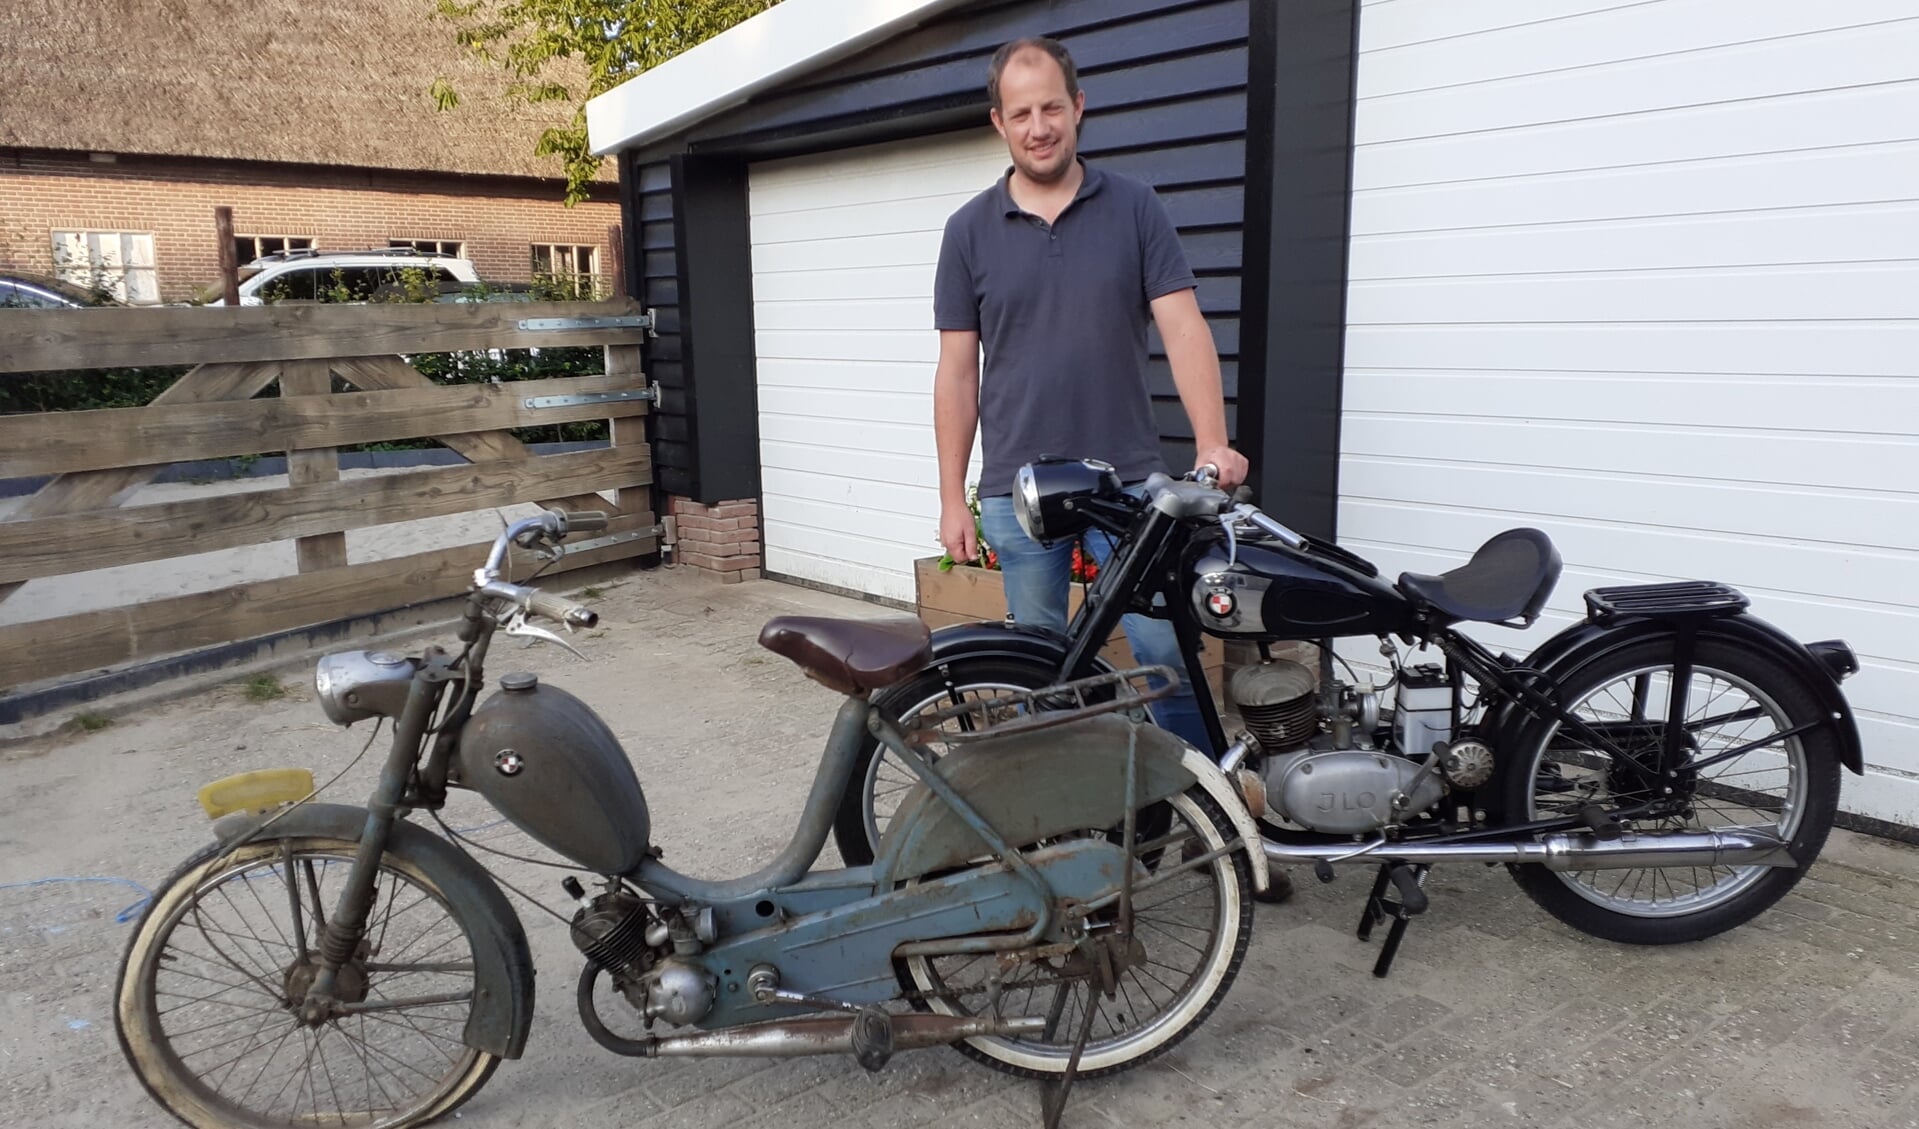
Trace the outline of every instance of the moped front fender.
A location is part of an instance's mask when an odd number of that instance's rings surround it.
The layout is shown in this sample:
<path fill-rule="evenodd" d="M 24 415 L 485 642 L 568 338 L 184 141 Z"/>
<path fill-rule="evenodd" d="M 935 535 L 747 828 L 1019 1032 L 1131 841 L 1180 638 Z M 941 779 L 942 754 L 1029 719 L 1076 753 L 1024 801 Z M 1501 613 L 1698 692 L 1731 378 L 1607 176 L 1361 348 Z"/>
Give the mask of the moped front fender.
<path fill-rule="evenodd" d="M 1236 790 L 1213 762 L 1166 731 L 1109 714 L 1046 730 L 965 745 L 941 758 L 934 769 L 1007 841 L 1020 844 L 1120 822 L 1125 810 L 1125 763 L 1130 743 L 1137 751 L 1135 803 L 1140 807 L 1175 796 L 1198 784 L 1224 809 L 1245 843 L 1256 890 L 1266 890 L 1269 878 L 1259 830 Z M 903 801 L 880 844 L 873 867 L 877 888 L 957 866 L 991 852 L 978 833 L 954 810 L 922 786 Z"/>
<path fill-rule="evenodd" d="M 391 826 L 385 853 L 412 864 L 430 879 L 468 935 L 475 964 L 474 1005 L 462 1037 L 467 1046 L 511 1059 L 520 1058 L 529 1031 L 534 1004 L 534 970 L 524 928 L 513 908 L 483 868 L 446 841 L 413 824 L 396 820 Z M 365 808 L 308 802 L 277 819 L 259 835 L 259 842 L 311 836 L 358 842 L 366 826 L 368 813 Z M 216 832 L 224 848 L 249 839 L 270 815 L 221 819 Z"/>

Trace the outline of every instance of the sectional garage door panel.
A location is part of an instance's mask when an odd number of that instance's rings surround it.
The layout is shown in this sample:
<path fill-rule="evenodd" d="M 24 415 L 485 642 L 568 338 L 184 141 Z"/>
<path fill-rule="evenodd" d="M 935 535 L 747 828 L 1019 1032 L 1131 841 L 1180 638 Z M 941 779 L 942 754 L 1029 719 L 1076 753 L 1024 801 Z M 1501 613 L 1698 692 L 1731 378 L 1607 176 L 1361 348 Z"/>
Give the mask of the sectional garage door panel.
<path fill-rule="evenodd" d="M 1676 0 L 1628 5 L 1570 0 L 1394 0 L 1362 6 L 1342 455 L 1340 538 L 1393 570 L 1451 568 L 1497 530 L 1527 524 L 1552 534 L 1568 565 L 1548 619 L 1524 637 L 1487 628 L 1487 641 L 1518 653 L 1578 615 L 1581 591 L 1594 585 L 1702 577 L 1732 582 L 1754 598 L 1756 612 L 1804 639 L 1844 636 L 1859 649 L 1865 668 L 1849 685 L 1874 772 L 1845 786 L 1848 810 L 1919 825 L 1919 350 L 1919 10 L 1895 0 Z"/>
<path fill-rule="evenodd" d="M 931 394 L 939 343 L 932 322 L 932 288 L 943 226 L 952 212 L 999 177 L 1008 161 L 1004 144 L 991 130 L 764 163 L 750 169 L 750 180 L 764 555 L 769 572 L 901 601 L 914 599 L 913 561 L 938 553 L 938 486 Z"/>

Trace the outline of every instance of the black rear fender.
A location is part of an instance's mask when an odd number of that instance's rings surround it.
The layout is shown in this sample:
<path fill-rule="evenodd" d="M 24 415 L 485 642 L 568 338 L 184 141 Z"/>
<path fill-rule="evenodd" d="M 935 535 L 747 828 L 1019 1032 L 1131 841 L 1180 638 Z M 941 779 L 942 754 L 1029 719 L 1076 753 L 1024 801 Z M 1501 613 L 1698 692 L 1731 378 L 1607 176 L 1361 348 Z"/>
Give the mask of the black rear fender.
<path fill-rule="evenodd" d="M 1850 653 L 1840 642 L 1803 645 L 1775 626 L 1748 613 L 1705 620 L 1697 624 L 1697 639 L 1720 641 L 1761 653 L 1794 671 L 1830 715 L 1843 765 L 1855 774 L 1863 774 L 1863 752 L 1856 721 L 1838 681 L 1857 666 Z M 1625 647 L 1649 639 L 1677 639 L 1679 628 L 1669 621 L 1647 618 L 1619 620 L 1608 624 L 1583 621 L 1554 636 L 1529 656 L 1524 665 L 1543 674 L 1542 688 L 1561 683 L 1578 670 Z M 1502 743 L 1511 741 L 1530 718 L 1526 710 L 1504 702 L 1486 720 L 1482 730 Z"/>

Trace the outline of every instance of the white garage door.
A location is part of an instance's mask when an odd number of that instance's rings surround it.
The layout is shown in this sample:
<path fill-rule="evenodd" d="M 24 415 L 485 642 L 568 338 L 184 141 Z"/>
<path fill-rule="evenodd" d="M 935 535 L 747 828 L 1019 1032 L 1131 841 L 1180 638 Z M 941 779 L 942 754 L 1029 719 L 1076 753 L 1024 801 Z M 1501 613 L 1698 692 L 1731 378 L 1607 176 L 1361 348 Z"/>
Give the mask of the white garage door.
<path fill-rule="evenodd" d="M 1446 568 L 1499 528 L 1532 524 L 1551 533 L 1568 563 L 1550 629 L 1564 626 L 1591 585 L 1687 577 L 1726 580 L 1754 597 L 1756 612 L 1803 639 L 1843 636 L 1860 652 L 1865 669 L 1849 683 L 1873 773 L 1846 782 L 1846 809 L 1919 825 L 1919 12 L 1910 0 L 1662 0 L 1385 0 L 1362 8 L 1340 520 L 1341 539 L 1393 568 Z"/>
<path fill-rule="evenodd" d="M 913 560 L 938 553 L 938 483 L 931 396 L 938 342 L 931 315 L 934 274 L 945 219 L 999 177 L 1008 163 L 1005 145 L 992 130 L 757 164 L 749 176 L 765 566 L 771 572 L 903 601 L 914 599 Z M 978 479 L 977 446 L 969 481 Z"/>

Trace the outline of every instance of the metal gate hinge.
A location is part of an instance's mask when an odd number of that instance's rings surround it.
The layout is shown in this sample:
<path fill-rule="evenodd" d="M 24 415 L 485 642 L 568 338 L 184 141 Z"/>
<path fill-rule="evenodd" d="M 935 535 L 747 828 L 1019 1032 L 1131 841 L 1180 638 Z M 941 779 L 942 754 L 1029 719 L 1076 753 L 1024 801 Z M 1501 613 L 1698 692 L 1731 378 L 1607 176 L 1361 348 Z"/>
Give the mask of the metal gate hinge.
<path fill-rule="evenodd" d="M 645 388 L 608 392 L 528 397 L 522 400 L 524 408 L 533 409 L 561 408 L 625 402 L 641 401 L 658 404 L 660 392 L 658 382 L 651 382 Z"/>
<path fill-rule="evenodd" d="M 644 329 L 648 338 L 657 338 L 657 310 L 649 307 L 641 315 L 595 316 L 560 318 L 532 318 L 519 320 L 518 327 L 521 332 L 556 332 L 625 329 Z"/>
<path fill-rule="evenodd" d="M 565 550 L 571 554 L 648 538 L 658 538 L 663 536 L 663 527 L 658 524 L 648 527 L 609 534 L 583 541 L 568 541 L 565 545 Z"/>

